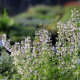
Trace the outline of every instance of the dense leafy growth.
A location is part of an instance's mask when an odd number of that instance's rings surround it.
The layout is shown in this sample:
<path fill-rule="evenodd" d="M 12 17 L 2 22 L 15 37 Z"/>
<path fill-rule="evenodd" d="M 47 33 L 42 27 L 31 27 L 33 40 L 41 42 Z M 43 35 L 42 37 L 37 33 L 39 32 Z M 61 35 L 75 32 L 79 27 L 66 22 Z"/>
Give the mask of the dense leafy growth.
<path fill-rule="evenodd" d="M 15 42 L 15 44 L 13 45 L 10 44 L 10 40 L 7 40 L 6 35 L 7 34 L 3 34 L 2 40 L 3 46 L 8 50 L 6 51 L 10 52 L 10 55 L 6 54 L 3 54 L 6 52 L 2 52 L 1 54 L 0 63 L 1 66 L 0 67 L 1 68 L 0 73 L 0 78 L 4 80 L 79 80 L 80 78 L 80 51 L 79 53 L 80 47 L 80 26 L 77 26 L 79 22 L 80 19 L 79 18 L 78 10 L 74 9 L 75 10 L 71 10 L 71 14 L 72 13 L 70 21 L 69 21 L 65 24 L 61 22 L 58 22 L 57 26 L 58 32 L 57 30 L 58 35 L 56 45 L 56 52 L 53 51 L 51 42 L 50 37 L 51 34 L 46 30 L 45 29 L 38 31 L 35 32 L 35 38 L 32 44 L 30 37 L 24 38 L 26 39 L 20 42 Z M 6 55 L 7 59 L 5 57 Z M 8 65 L 9 64 L 11 65 Z"/>

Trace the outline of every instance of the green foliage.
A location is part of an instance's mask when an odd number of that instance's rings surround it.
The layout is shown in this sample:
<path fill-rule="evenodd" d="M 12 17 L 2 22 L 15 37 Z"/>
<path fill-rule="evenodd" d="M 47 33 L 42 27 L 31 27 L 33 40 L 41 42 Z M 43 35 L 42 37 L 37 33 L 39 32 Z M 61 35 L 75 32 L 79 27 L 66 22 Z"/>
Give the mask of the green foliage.
<path fill-rule="evenodd" d="M 46 29 L 50 31 L 53 35 L 57 35 L 57 30 L 56 25 L 57 27 L 57 22 L 60 21 L 64 23 L 65 23 L 70 20 L 71 14 L 70 10 L 75 8 L 72 6 L 63 6 L 65 7 L 58 6 L 48 7 L 50 6 L 45 6 L 41 5 L 41 6 L 30 7 L 27 12 L 24 12 L 19 14 L 15 16 L 14 17 L 15 22 L 20 23 L 18 24 L 22 24 L 23 27 L 24 25 L 28 27 L 28 26 L 32 26 L 35 27 L 41 25 L 42 28 L 45 28 L 46 25 Z M 79 10 L 79 14 L 80 13 L 79 6 L 76 7 L 75 5 L 75 7 Z M 78 25 L 80 25 L 79 23 Z"/>
<path fill-rule="evenodd" d="M 51 32 L 51 30 L 55 32 L 56 32 L 56 24 L 59 20 L 60 18 L 64 13 L 64 8 L 60 6 L 51 7 L 47 6 L 37 6 L 35 7 L 30 7 L 27 12 L 24 12 L 20 14 L 15 16 L 14 18 L 17 23 L 18 21 L 18 23 L 23 25 L 24 27 L 24 25 L 29 26 L 35 25 L 34 26 L 34 27 L 39 26 L 39 23 L 43 29 L 44 27 L 45 29 L 44 25 L 45 27 L 46 25 L 46 29 L 50 30 Z M 54 32 L 53 34 L 55 34 Z"/>
<path fill-rule="evenodd" d="M 4 9 L 4 12 L 3 17 L 1 14 L 0 19 L 0 31 L 7 32 L 8 32 L 11 26 L 12 24 L 13 26 L 13 20 L 8 17 L 7 14 L 6 9 Z"/>
<path fill-rule="evenodd" d="M 11 43 L 14 43 L 16 41 L 20 41 L 26 37 L 27 36 L 31 36 L 32 39 L 34 39 L 35 32 L 36 28 L 38 31 L 37 26 L 35 28 L 35 25 L 29 26 L 26 27 L 26 26 L 23 27 L 22 25 L 17 23 L 13 21 L 13 19 L 8 17 L 6 10 L 5 9 L 3 15 L 0 16 L 0 35 L 4 33 L 6 33 L 9 39 L 10 38 L 11 39 Z M 25 23 L 26 23 L 26 22 L 25 21 Z M 30 24 L 30 23 L 29 22 L 29 24 Z"/>
<path fill-rule="evenodd" d="M 72 14 L 70 19 L 69 20 L 71 21 L 69 21 L 65 24 L 61 22 L 60 22 L 57 24 L 58 34 L 56 45 L 56 53 L 54 53 L 53 49 L 52 51 L 52 47 L 50 37 L 50 33 L 46 30 L 45 29 L 41 30 L 35 32 L 35 38 L 32 44 L 30 37 L 25 38 L 25 40 L 24 40 L 19 43 L 20 42 L 15 42 L 15 44 L 13 45 L 10 44 L 10 40 L 8 40 L 6 39 L 6 35 L 4 34 L 2 38 L 3 45 L 10 53 L 10 55 L 6 54 L 7 55 L 3 54 L 1 56 L 2 58 L 0 59 L 1 61 L 0 65 L 1 67 L 1 73 L 0 76 L 2 80 L 3 78 L 7 80 L 9 79 L 12 80 L 46 80 L 79 80 L 80 78 L 80 57 L 79 53 L 80 39 L 80 28 L 78 25 L 77 27 L 78 20 L 77 16 L 78 12 L 76 9 L 72 10 L 71 10 Z M 18 36 L 19 36 L 16 32 L 15 34 L 15 30 L 13 27 L 14 31 L 13 33 Z M 28 28 L 30 34 L 31 34 L 30 32 L 31 28 L 29 26 Z M 25 32 L 19 32 L 20 35 Z M 17 29 L 15 26 L 16 30 L 23 29 L 21 28 Z M 6 69 L 7 67 L 7 71 L 5 71 L 3 70 Z M 24 28 L 24 31 L 26 31 L 26 28 Z M 3 74 L 2 71 L 3 71 L 5 72 Z M 69 17 L 67 15 L 67 17 L 65 19 Z M 11 66 L 14 65 L 14 67 Z M 17 69 L 15 70 L 15 67 Z M 14 72 L 16 71 L 17 71 L 18 72 Z M 4 53 L 3 51 L 2 53 Z M 7 60 L 6 58 L 7 56 Z M 9 65 L 10 64 L 12 65 Z"/>
<path fill-rule="evenodd" d="M 57 29 L 56 25 L 57 27 L 57 22 L 60 21 L 64 23 L 66 23 L 69 19 L 70 21 L 71 12 L 69 11 L 75 7 L 68 6 L 70 7 L 64 7 L 64 8 L 60 6 L 48 7 L 50 6 L 45 6 L 41 5 L 43 6 L 30 7 L 27 12 L 24 12 L 13 17 L 14 18 L 14 22 L 13 19 L 7 16 L 7 14 L 6 10 L 4 10 L 4 14 L 1 16 L 0 17 L 0 34 L 5 33 L 7 34 L 8 38 L 10 38 L 12 42 L 10 43 L 14 43 L 15 41 L 19 41 L 19 42 L 25 38 L 27 36 L 31 36 L 31 40 L 32 38 L 34 41 L 35 30 L 40 30 L 42 27 L 42 29 L 44 28 L 50 31 L 52 35 L 57 35 Z M 77 23 L 78 26 L 80 26 L 80 23 Z M 79 9 L 79 7 L 76 8 Z M 80 10 L 79 11 L 80 13 Z"/>
<path fill-rule="evenodd" d="M 4 79 L 5 80 L 12 79 L 17 73 L 15 66 L 12 64 L 11 58 L 9 54 L 9 53 L 6 52 L 5 49 L 0 49 L 3 51 L 0 51 L 0 55 L 1 53 L 0 58 L 0 80 Z M 16 80 L 16 78 L 14 79 Z"/>

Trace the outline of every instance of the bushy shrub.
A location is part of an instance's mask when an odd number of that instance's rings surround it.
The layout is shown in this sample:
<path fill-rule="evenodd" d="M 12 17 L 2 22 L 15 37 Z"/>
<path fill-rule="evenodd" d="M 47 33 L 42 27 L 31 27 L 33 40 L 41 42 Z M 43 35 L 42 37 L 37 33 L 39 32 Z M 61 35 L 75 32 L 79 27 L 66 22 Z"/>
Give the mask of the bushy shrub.
<path fill-rule="evenodd" d="M 58 31 L 58 35 L 56 45 L 56 53 L 53 52 L 51 42 L 49 35 L 51 34 L 46 30 L 42 30 L 38 32 L 35 32 L 35 39 L 32 45 L 30 38 L 30 37 L 25 38 L 25 40 L 20 43 L 19 42 L 15 42 L 15 44 L 11 46 L 10 44 L 10 40 L 6 40 L 6 35 L 4 34 L 2 39 L 3 45 L 10 53 L 11 51 L 11 55 L 12 62 L 15 66 L 17 69 L 17 71 L 20 76 L 20 80 L 79 80 L 80 78 L 80 57 L 79 53 L 80 39 L 80 27 L 77 27 L 77 21 L 76 14 L 79 12 L 75 9 L 70 11 L 72 12 L 71 18 L 72 16 L 71 21 L 68 21 L 67 24 L 64 24 L 60 22 L 57 25 Z"/>
<path fill-rule="evenodd" d="M 39 30 L 37 28 L 33 26 L 23 27 L 22 25 L 15 22 L 14 21 L 13 19 L 9 17 L 6 11 L 6 9 L 4 9 L 4 13 L 1 15 L 0 13 L 0 35 L 5 34 L 3 33 L 7 34 L 8 38 L 12 39 L 11 40 L 11 43 L 15 43 L 14 42 L 23 40 L 25 37 L 30 35 L 32 39 L 34 39 L 35 29 Z M 29 24 L 30 24 L 30 23 L 29 22 Z M 30 32 L 32 33 L 29 33 Z"/>
<path fill-rule="evenodd" d="M 21 44 L 21 47 L 19 42 L 18 44 L 16 41 L 15 46 L 14 44 L 11 48 L 9 41 L 5 43 L 6 39 L 5 35 L 4 34 L 3 44 L 7 49 L 7 50 L 11 52 L 11 56 L 13 61 L 13 65 L 14 63 L 17 69 L 18 69 L 18 73 L 22 75 L 21 78 L 21 80 L 26 80 L 26 78 L 29 80 L 41 78 L 41 79 L 45 78 L 43 79 L 48 79 L 50 76 L 48 78 L 46 77 L 50 74 L 52 78 L 53 76 L 51 75 L 52 73 L 51 67 L 52 63 L 50 59 L 52 57 L 53 53 L 52 48 L 49 44 L 50 44 L 50 38 L 48 36 L 48 31 L 44 30 L 43 31 L 39 31 L 39 33 L 36 33 L 36 35 L 35 40 L 33 44 L 33 48 L 29 45 L 31 44 L 30 41 L 30 37 L 25 38 L 25 41 L 22 41 Z M 48 65 L 49 64 L 51 65 Z M 43 76 L 44 75 L 46 76 Z"/>
<path fill-rule="evenodd" d="M 0 15 L 0 31 L 2 31 L 6 33 L 7 32 L 8 33 L 10 29 L 10 27 L 14 24 L 13 20 L 8 17 L 7 14 L 6 9 L 4 9 L 4 11 L 3 15 Z"/>
<path fill-rule="evenodd" d="M 58 26 L 58 42 L 56 43 L 57 47 L 56 45 L 57 53 L 56 53 L 58 56 L 59 64 L 58 68 L 61 76 L 60 78 L 62 78 L 60 80 L 64 79 L 67 80 L 76 80 L 80 79 L 79 75 L 80 77 L 80 70 L 79 72 L 80 68 L 79 63 L 80 58 L 79 55 L 79 51 L 80 47 L 79 49 L 80 43 L 80 34 L 79 36 L 80 32 L 80 27 L 77 26 L 77 21 L 78 23 L 77 18 L 76 14 L 78 13 L 78 10 L 74 9 L 75 10 L 71 10 L 72 14 L 71 16 L 72 18 L 71 17 L 72 20 L 67 22 L 67 24 L 62 24 L 64 23 L 59 22 L 57 28 Z"/>

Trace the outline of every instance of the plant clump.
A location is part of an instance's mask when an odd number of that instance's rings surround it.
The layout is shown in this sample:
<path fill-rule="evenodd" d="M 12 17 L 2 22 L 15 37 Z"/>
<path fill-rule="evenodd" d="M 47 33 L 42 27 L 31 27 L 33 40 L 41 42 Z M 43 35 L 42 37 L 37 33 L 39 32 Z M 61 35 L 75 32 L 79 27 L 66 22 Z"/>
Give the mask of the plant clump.
<path fill-rule="evenodd" d="M 52 50 L 52 46 L 50 38 L 50 33 L 46 30 L 45 29 L 38 32 L 36 30 L 35 35 L 35 39 L 32 45 L 30 37 L 25 38 L 25 40 L 20 43 L 19 42 L 15 42 L 15 44 L 11 46 L 10 44 L 10 40 L 8 40 L 6 39 L 6 35 L 4 34 L 2 39 L 3 45 L 11 54 L 11 56 L 10 54 L 13 64 L 16 66 L 17 70 L 17 71 L 21 78 L 20 80 L 52 80 L 79 80 L 80 78 L 80 56 L 79 51 L 80 47 L 80 27 L 77 27 L 77 19 L 78 19 L 76 14 L 79 12 L 75 9 L 70 11 L 72 12 L 71 18 L 71 21 L 68 21 L 67 24 L 64 24 L 60 22 L 57 25 L 58 31 L 58 35 L 56 45 L 56 53 Z"/>

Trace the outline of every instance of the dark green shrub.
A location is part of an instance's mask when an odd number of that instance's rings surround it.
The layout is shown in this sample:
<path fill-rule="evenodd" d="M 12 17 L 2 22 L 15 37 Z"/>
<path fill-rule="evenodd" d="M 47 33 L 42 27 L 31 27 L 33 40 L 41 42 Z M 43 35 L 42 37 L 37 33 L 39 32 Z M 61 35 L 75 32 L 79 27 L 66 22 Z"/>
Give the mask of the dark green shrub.
<path fill-rule="evenodd" d="M 7 32 L 8 33 L 10 29 L 10 28 L 13 24 L 14 23 L 12 19 L 10 19 L 7 15 L 6 9 L 4 9 L 4 11 L 3 15 L 0 15 L 0 31 Z"/>

